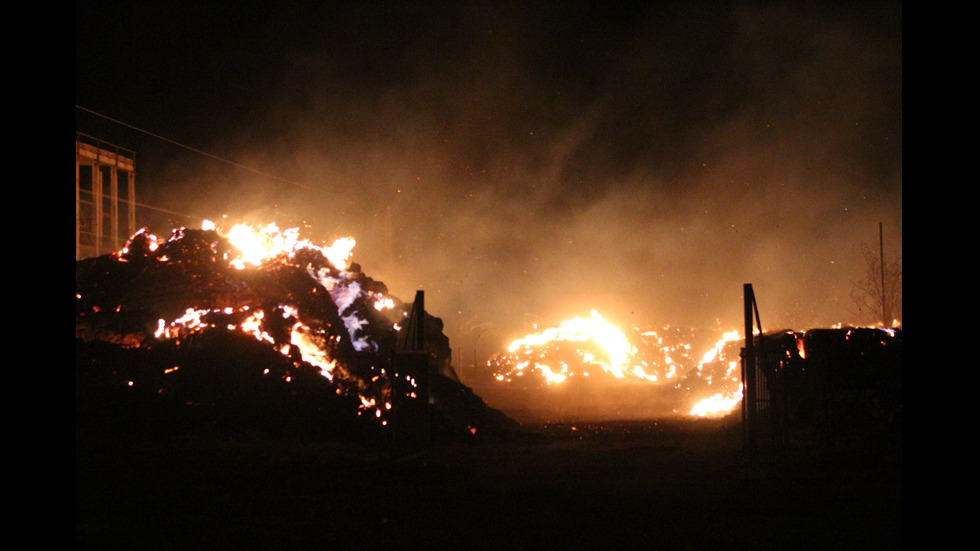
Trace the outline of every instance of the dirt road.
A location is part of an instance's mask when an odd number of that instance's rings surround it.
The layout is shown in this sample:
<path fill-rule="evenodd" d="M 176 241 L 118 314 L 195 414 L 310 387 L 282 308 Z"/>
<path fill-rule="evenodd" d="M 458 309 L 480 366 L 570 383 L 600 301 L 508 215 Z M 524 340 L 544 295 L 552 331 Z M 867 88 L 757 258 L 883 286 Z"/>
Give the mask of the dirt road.
<path fill-rule="evenodd" d="M 134 435 L 127 439 L 90 431 L 80 434 L 76 459 L 77 549 L 528 549 L 900 549 L 902 491 L 900 443 L 838 455 L 798 448 L 762 461 L 745 462 L 737 422 L 654 420 L 527 426 L 527 433 L 509 438 L 469 442 L 439 442 L 420 453 L 397 459 L 375 444 L 264 439 L 193 434 L 156 437 Z"/>

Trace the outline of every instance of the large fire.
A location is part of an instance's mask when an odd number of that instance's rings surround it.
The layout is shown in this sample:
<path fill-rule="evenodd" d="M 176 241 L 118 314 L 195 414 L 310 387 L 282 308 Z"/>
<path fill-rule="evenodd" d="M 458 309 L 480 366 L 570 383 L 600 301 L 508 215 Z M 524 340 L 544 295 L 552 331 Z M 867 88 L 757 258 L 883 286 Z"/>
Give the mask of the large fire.
<path fill-rule="evenodd" d="M 296 364 L 314 367 L 325 380 L 337 385 L 337 393 L 355 393 L 362 411 L 386 424 L 385 413 L 392 408 L 390 388 L 383 381 L 397 375 L 380 368 L 354 376 L 350 359 L 340 360 L 337 352 L 347 348 L 359 353 L 379 353 L 383 341 L 399 331 L 406 312 L 403 304 L 388 294 L 384 285 L 373 285 L 350 261 L 356 240 L 346 236 L 322 246 L 300 237 L 298 228 L 283 229 L 274 223 L 261 226 L 237 224 L 225 230 L 206 220 L 200 230 L 178 229 L 164 242 L 151 234 L 141 231 L 111 258 L 123 263 L 152 258 L 161 263 L 183 263 L 187 257 L 205 257 L 229 270 L 223 284 L 237 272 L 248 279 L 251 272 L 271 273 L 284 267 L 299 269 L 316 283 L 311 293 L 326 290 L 344 331 L 325 328 L 323 320 L 310 317 L 296 297 L 275 301 L 249 299 L 246 282 L 231 283 L 231 292 L 217 292 L 216 297 L 230 297 L 226 303 L 190 304 L 166 318 L 158 318 L 152 335 L 125 335 L 117 338 L 126 346 L 137 347 L 168 341 L 176 343 L 214 329 L 246 335 L 268 345 Z M 489 362 L 493 377 L 500 384 L 525 384 L 534 380 L 545 386 L 624 384 L 636 388 L 676 389 L 690 399 L 678 414 L 703 417 L 726 415 L 739 405 L 742 395 L 737 352 L 733 354 L 730 345 L 740 339 L 738 331 L 723 332 L 703 354 L 695 353 L 707 345 L 696 340 L 691 332 L 668 329 L 624 332 L 593 309 L 588 317 L 576 317 L 512 341 L 506 354 L 494 357 Z M 414 398 L 415 381 L 408 377 L 408 395 Z M 77 296 L 82 315 L 90 315 L 81 296 Z M 274 375 L 289 383 L 294 374 L 287 372 Z M 94 313 L 105 306 L 94 303 L 90 308 Z"/>
<path fill-rule="evenodd" d="M 119 252 L 76 262 L 76 339 L 78 343 L 106 342 L 124 349 L 159 353 L 154 358 L 194 351 L 196 346 L 213 342 L 255 345 L 263 360 L 259 364 L 245 360 L 249 374 L 264 370 L 260 380 L 299 388 L 314 380 L 318 394 L 338 395 L 345 411 L 351 409 L 386 426 L 407 398 L 414 405 L 423 394 L 434 404 L 432 392 L 419 392 L 418 369 L 426 369 L 426 379 L 462 384 L 451 366 L 452 354 L 440 320 L 410 317 L 417 310 L 390 295 L 384 284 L 367 277 L 351 259 L 355 240 L 346 236 L 322 246 L 300 238 L 298 229 L 237 224 L 224 231 L 207 221 L 200 229 L 179 228 L 165 241 L 145 231 L 137 232 Z M 514 340 L 504 354 L 490 358 L 485 374 L 490 388 L 506 388 L 537 403 L 539 413 L 557 406 L 559 416 L 599 413 L 649 417 L 666 413 L 694 417 L 726 416 L 742 403 L 740 332 L 733 330 L 694 331 L 671 328 L 623 331 L 594 310 L 586 317 L 577 317 Z M 799 386 L 805 377 L 803 361 L 820 352 L 858 346 L 862 358 L 866 350 L 900 351 L 901 334 L 898 329 L 833 329 L 760 335 L 770 352 L 786 357 L 769 358 L 769 375 L 784 374 L 787 384 Z M 184 381 L 202 371 L 190 364 L 145 362 L 125 370 L 96 371 L 94 381 L 163 396 L 181 395 Z M 405 322 L 414 320 L 425 329 L 423 350 L 412 361 L 424 358 L 424 367 L 407 360 Z M 471 395 L 456 387 L 443 387 L 457 398 Z"/>
<path fill-rule="evenodd" d="M 363 412 L 376 417 L 385 425 L 384 413 L 392 408 L 390 388 L 379 383 L 388 375 L 379 367 L 376 373 L 352 375 L 352 366 L 338 362 L 337 351 L 347 348 L 360 352 L 378 352 L 382 338 L 395 333 L 406 312 L 400 303 L 386 293 L 384 286 L 350 270 L 350 256 L 356 241 L 349 237 L 340 238 L 327 247 L 300 238 L 298 228 L 281 229 L 275 224 L 257 227 L 240 223 L 223 232 L 213 222 L 205 221 L 201 230 L 178 229 L 166 242 L 143 230 L 133 236 L 123 249 L 109 256 L 121 264 L 143 263 L 150 257 L 161 264 L 193 265 L 205 257 L 204 265 L 217 265 L 204 287 L 228 286 L 228 289 L 208 289 L 207 305 L 191 304 L 174 317 L 157 319 L 151 336 L 130 330 L 126 335 L 97 336 L 103 340 L 116 341 L 126 347 L 147 347 L 166 342 L 180 343 L 190 337 L 216 329 L 250 336 L 273 347 L 297 366 L 314 366 L 323 378 L 337 385 L 337 393 L 356 393 Z M 268 297 L 259 299 L 249 285 L 255 278 L 247 272 L 273 273 L 283 267 L 300 268 L 316 283 L 309 290 L 314 296 L 319 288 L 327 291 L 345 330 L 339 333 L 327 320 L 330 316 L 321 312 L 314 315 L 302 311 L 301 300 L 294 292 L 285 292 L 281 302 L 270 303 Z M 76 294 L 81 319 L 92 320 L 104 307 L 97 298 Z M 287 372 L 275 375 L 288 383 L 294 374 Z M 246 279 L 234 281 L 227 275 L 237 271 Z M 190 274 L 191 281 L 205 281 L 201 274 Z M 214 304 L 216 297 L 227 297 L 227 304 Z M 324 309 L 307 305 L 307 311 Z M 416 386 L 409 375 L 408 387 Z"/>
<path fill-rule="evenodd" d="M 509 356 L 497 359 L 496 365 L 508 367 L 495 371 L 497 381 L 510 381 L 529 372 L 539 374 L 548 385 L 561 383 L 570 377 L 588 377 L 598 370 L 619 379 L 653 383 L 680 382 L 678 371 L 686 368 L 674 355 L 686 356 L 693 346 L 688 343 L 667 344 L 655 330 L 639 334 L 645 350 L 650 351 L 652 339 L 664 356 L 660 358 L 646 357 L 621 329 L 604 319 L 595 309 L 587 318 L 577 317 L 513 341 L 508 348 Z M 248 265 L 259 266 L 272 260 L 290 259 L 301 249 L 313 249 L 322 253 L 336 269 L 342 271 L 347 268 L 355 240 L 351 237 L 338 238 L 332 245 L 324 247 L 300 238 L 298 227 L 282 230 L 274 223 L 258 227 L 242 223 L 233 226 L 225 235 L 240 253 L 228 261 L 240 269 Z M 742 395 L 738 360 L 723 359 L 726 345 L 740 339 L 737 329 L 725 333 L 694 367 L 694 375 L 717 392 L 698 400 L 687 414 L 700 417 L 725 415 L 739 405 Z M 312 337 L 309 328 L 294 320 L 289 344 L 297 348 L 305 361 L 319 367 L 323 376 L 332 379 L 336 363 Z M 342 312 L 350 299 L 328 272 L 321 270 L 313 274 L 335 297 Z M 240 329 L 271 343 L 273 339 L 261 329 L 264 312 L 257 311 L 244 320 Z M 185 326 L 200 323 L 201 312 L 188 311 L 188 315 L 172 322 Z M 392 308 L 392 298 L 381 295 L 373 301 L 377 309 Z M 381 411 L 374 399 L 363 398 L 364 408 L 373 408 L 379 418 Z M 295 309 L 284 305 L 281 314 L 285 318 L 295 320 Z M 706 368 L 714 362 L 724 362 L 724 373 Z M 346 326 L 358 327 L 363 322 L 355 318 L 344 318 Z M 359 351 L 372 344 L 359 339 L 355 344 Z M 218 229 L 209 221 L 205 221 L 203 229 Z M 289 354 L 290 346 L 283 346 L 282 353 Z M 383 407 L 391 408 L 387 401 Z M 160 320 L 162 332 L 164 320 Z"/>
<path fill-rule="evenodd" d="M 280 229 L 277 224 L 271 223 L 264 226 L 256 227 L 241 222 L 228 230 L 226 236 L 239 252 L 239 256 L 231 261 L 234 266 L 242 268 L 247 264 L 256 266 L 282 255 L 290 256 L 302 249 L 312 249 L 320 251 L 337 270 L 345 270 L 356 242 L 351 236 L 337 239 L 332 245 L 324 247 L 299 237 L 299 228 Z M 213 222 L 205 221 L 203 225 L 204 229 L 217 229 Z"/>
<path fill-rule="evenodd" d="M 593 380 L 597 386 L 612 380 L 631 385 L 644 384 L 657 389 L 671 388 L 689 393 L 693 401 L 681 414 L 702 417 L 727 415 L 741 402 L 740 362 L 732 347 L 741 337 L 737 330 L 723 332 L 709 349 L 698 357 L 692 352 L 697 348 L 692 332 L 667 328 L 656 331 L 632 331 L 630 335 L 603 318 L 598 311 L 592 310 L 588 318 L 576 317 L 518 339 L 511 343 L 506 354 L 495 356 L 489 363 L 494 379 L 500 384 L 559 386 L 574 381 Z"/>
<path fill-rule="evenodd" d="M 579 375 L 586 377 L 590 375 L 590 371 L 584 370 L 578 371 L 568 358 L 552 356 L 547 360 L 542 348 L 549 347 L 557 351 L 563 342 L 573 343 L 572 352 L 583 367 L 597 367 L 619 379 L 629 376 L 637 377 L 643 380 L 656 381 L 657 375 L 647 374 L 644 368 L 650 369 L 644 361 L 637 358 L 637 350 L 619 328 L 603 319 L 597 311 L 593 310 L 590 318 L 575 318 L 563 322 L 559 325 L 514 341 L 507 347 L 512 356 L 502 360 L 514 363 L 508 371 L 497 373 L 496 378 L 501 381 L 524 375 L 526 369 L 539 372 L 549 384 L 562 382 L 569 377 Z"/>

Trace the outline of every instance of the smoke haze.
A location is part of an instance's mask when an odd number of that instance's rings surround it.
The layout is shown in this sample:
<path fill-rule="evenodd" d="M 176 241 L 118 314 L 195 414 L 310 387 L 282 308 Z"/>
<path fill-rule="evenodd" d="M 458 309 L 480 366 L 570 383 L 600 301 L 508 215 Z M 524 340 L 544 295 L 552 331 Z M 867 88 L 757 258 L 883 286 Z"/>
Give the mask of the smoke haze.
<path fill-rule="evenodd" d="M 902 92 L 901 3 L 891 2 L 850 7 L 833 3 L 610 3 L 382 3 L 340 2 L 287 13 L 214 6 L 130 6 L 110 20 L 100 7 L 77 3 L 76 105 L 76 129 L 137 151 L 137 193 L 142 203 L 218 221 L 303 225 L 306 237 L 328 241 L 348 234 L 358 240 L 353 259 L 403 301 L 423 289 L 428 311 L 443 320 L 454 347 L 496 352 L 537 324 L 551 324 L 595 310 L 619 326 L 741 328 L 742 284 L 753 283 L 764 328 L 805 328 L 862 322 L 848 295 L 865 273 L 864 250 L 877 249 L 881 222 L 887 257 L 902 255 Z M 226 163 L 106 121 L 94 111 L 212 154 Z M 147 212 L 154 231 L 168 232 L 169 217 Z"/>

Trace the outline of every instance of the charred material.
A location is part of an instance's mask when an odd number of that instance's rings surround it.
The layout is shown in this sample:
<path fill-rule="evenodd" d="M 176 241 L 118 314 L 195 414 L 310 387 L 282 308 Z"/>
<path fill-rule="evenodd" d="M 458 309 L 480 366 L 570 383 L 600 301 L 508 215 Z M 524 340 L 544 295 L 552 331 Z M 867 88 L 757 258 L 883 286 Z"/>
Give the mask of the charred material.
<path fill-rule="evenodd" d="M 803 439 L 827 447 L 828 451 L 866 450 L 876 442 L 885 442 L 902 438 L 902 333 L 900 329 L 866 328 L 821 329 L 798 332 L 788 331 L 762 335 L 755 350 L 757 373 L 757 408 L 759 412 L 760 442 L 769 449 L 785 448 L 791 439 Z"/>
<path fill-rule="evenodd" d="M 393 361 L 400 323 L 410 307 L 388 296 L 385 285 L 366 276 L 355 263 L 340 270 L 315 248 L 304 248 L 256 266 L 232 266 L 237 250 L 217 231 L 178 229 L 162 244 L 152 235 L 139 231 L 121 251 L 76 262 L 76 410 L 78 423 L 141 423 L 141 429 L 172 430 L 177 426 L 237 431 L 302 432 L 328 437 L 382 438 L 391 428 L 392 389 Z M 459 383 L 448 360 L 452 356 L 440 322 L 429 323 L 424 360 L 440 378 L 431 384 L 433 411 L 440 421 L 431 425 L 461 438 L 507 432 L 519 425 L 487 406 Z M 374 306 L 381 295 L 389 299 L 387 309 Z"/>
<path fill-rule="evenodd" d="M 863 433 L 884 431 L 896 433 L 901 431 L 902 411 L 902 333 L 901 329 L 844 328 L 840 329 L 811 329 L 803 336 L 805 353 L 809 396 L 815 397 L 813 411 L 830 438 L 861 438 Z"/>

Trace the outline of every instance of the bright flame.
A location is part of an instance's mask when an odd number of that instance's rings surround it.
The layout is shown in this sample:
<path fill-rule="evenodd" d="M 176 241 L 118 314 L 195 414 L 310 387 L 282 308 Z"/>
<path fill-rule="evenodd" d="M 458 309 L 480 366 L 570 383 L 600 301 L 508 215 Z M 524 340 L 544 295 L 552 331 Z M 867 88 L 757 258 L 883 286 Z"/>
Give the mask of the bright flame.
<path fill-rule="evenodd" d="M 724 416 L 734 409 L 740 402 L 742 398 L 742 386 L 740 382 L 737 392 L 727 394 L 720 392 L 697 403 L 691 410 L 689 414 L 693 416 L 706 417 Z"/>
<path fill-rule="evenodd" d="M 715 394 L 695 404 L 688 414 L 698 416 L 724 415 L 741 402 L 740 358 L 731 358 L 730 345 L 741 338 L 738 330 L 724 332 L 709 350 L 699 357 L 691 356 L 693 346 L 684 338 L 694 338 L 695 332 L 666 328 L 662 333 L 657 331 L 635 332 L 636 345 L 619 329 L 606 321 L 593 309 L 590 319 L 575 318 L 514 341 L 508 348 L 509 356 L 497 357 L 490 364 L 496 381 L 508 383 L 532 373 L 536 376 L 529 381 L 542 381 L 549 386 L 562 383 L 573 377 L 586 377 L 588 366 L 598 365 L 617 380 L 653 382 L 663 385 L 669 384 L 680 392 L 686 382 L 696 388 L 706 388 Z"/>
<path fill-rule="evenodd" d="M 742 401 L 742 384 L 739 371 L 740 364 L 739 360 L 730 360 L 725 364 L 726 370 L 719 381 L 713 381 L 711 375 L 704 375 L 704 366 L 721 358 L 724 350 L 730 343 L 740 340 L 741 336 L 737 330 L 724 333 L 712 349 L 705 353 L 697 368 L 697 372 L 703 376 L 707 382 L 717 385 L 721 390 L 713 395 L 698 402 L 688 414 L 695 416 L 706 417 L 724 416 L 735 408 Z"/>
<path fill-rule="evenodd" d="M 305 361 L 321 369 L 321 375 L 330 380 L 333 380 L 333 371 L 336 367 L 336 360 L 329 357 L 329 356 L 316 340 L 308 327 L 299 322 L 292 327 L 291 339 L 291 343 L 297 347 Z"/>
<path fill-rule="evenodd" d="M 249 306 L 204 309 L 190 308 L 174 320 L 159 319 L 153 336 L 160 340 L 172 340 L 178 344 L 185 337 L 215 328 L 249 335 L 260 341 L 272 344 L 274 349 L 291 360 L 294 367 L 300 367 L 300 360 L 318 369 L 323 377 L 336 384 L 336 393 L 355 392 L 362 400 L 362 410 L 372 410 L 383 426 L 388 424 L 381 411 L 391 409 L 391 401 L 380 402 L 366 395 L 375 390 L 383 394 L 384 390 L 373 389 L 363 380 L 351 374 L 331 356 L 342 338 L 350 337 L 352 346 L 358 351 L 376 351 L 379 346 L 363 328 L 373 322 L 363 315 L 362 304 L 380 311 L 396 308 L 396 299 L 361 287 L 359 275 L 350 260 L 356 241 L 351 237 L 341 237 L 328 246 L 321 246 L 300 238 L 298 228 L 281 229 L 274 223 L 256 227 L 243 223 L 232 226 L 227 232 L 221 231 L 213 221 L 206 220 L 201 223 L 202 230 L 218 232 L 232 245 L 234 255 L 225 254 L 224 259 L 231 268 L 242 270 L 252 267 L 264 267 L 278 263 L 303 268 L 322 288 L 313 288 L 313 294 L 325 290 L 329 295 L 348 332 L 346 336 L 328 333 L 322 329 L 314 330 L 300 321 L 299 313 L 293 305 L 279 303 L 271 313 L 258 309 L 250 310 Z M 152 251 L 158 248 L 157 237 L 142 230 L 132 236 L 123 249 L 113 254 L 118 262 L 128 262 L 127 255 L 133 253 L 129 246 L 136 243 Z M 293 381 L 293 375 L 288 368 L 280 375 L 286 383 Z M 157 254 L 156 261 L 169 262 L 172 258 Z M 286 323 L 268 318 L 281 314 Z M 407 397 L 418 398 L 416 391 L 409 391 Z M 173 239 L 186 235 L 182 228 Z M 397 324 L 391 322 L 392 330 L 400 330 Z M 315 253 L 319 253 L 326 262 L 321 262 Z"/>
<path fill-rule="evenodd" d="M 271 223 L 257 228 L 247 224 L 241 223 L 232 227 L 225 235 L 241 255 L 232 262 L 236 268 L 243 269 L 245 265 L 260 266 L 263 262 L 281 255 L 293 255 L 298 249 L 305 248 L 318 250 L 339 270 L 346 270 L 356 241 L 351 237 L 341 237 L 328 247 L 322 247 L 299 237 L 299 228 L 280 229 L 277 224 Z"/>
<path fill-rule="evenodd" d="M 585 319 L 578 317 L 563 322 L 557 327 L 548 328 L 538 333 L 513 341 L 508 348 L 509 353 L 525 356 L 525 360 L 517 363 L 512 375 L 522 375 L 525 367 L 529 366 L 541 373 L 549 384 L 562 382 L 573 374 L 565 363 L 559 369 L 542 361 L 542 354 L 538 353 L 536 358 L 527 357 L 535 354 L 535 350 L 545 346 L 559 347 L 563 342 L 580 343 L 594 343 L 602 354 L 598 355 L 590 351 L 578 350 L 579 358 L 584 364 L 597 365 L 618 379 L 622 379 L 630 375 L 649 381 L 656 381 L 657 377 L 646 373 L 642 365 L 635 360 L 636 349 L 619 328 L 603 319 L 596 310 L 591 310 L 591 317 Z"/>
<path fill-rule="evenodd" d="M 705 353 L 701 361 L 702 364 L 712 362 L 719 357 L 723 349 L 728 343 L 736 341 L 741 338 L 737 330 L 732 330 L 734 331 L 724 333 L 720 340 L 715 345 L 712 349 Z"/>
<path fill-rule="evenodd" d="M 324 254 L 331 263 L 339 270 L 344 270 L 349 266 L 348 261 L 351 256 L 351 252 L 356 244 L 355 240 L 351 237 L 338 238 L 330 247 L 323 249 Z"/>

